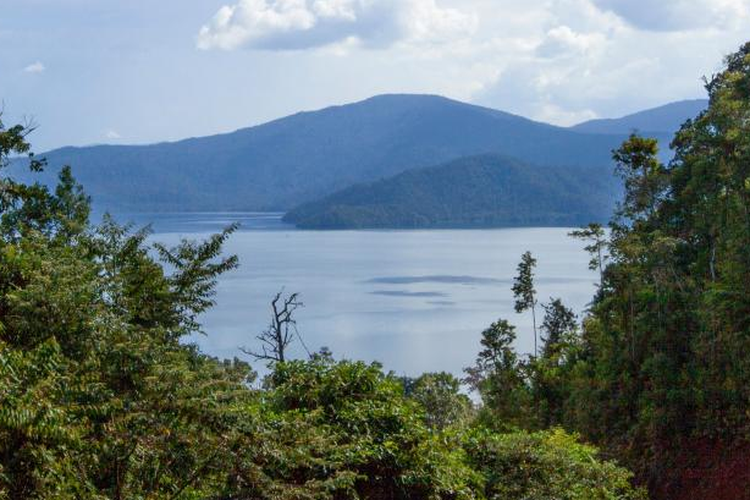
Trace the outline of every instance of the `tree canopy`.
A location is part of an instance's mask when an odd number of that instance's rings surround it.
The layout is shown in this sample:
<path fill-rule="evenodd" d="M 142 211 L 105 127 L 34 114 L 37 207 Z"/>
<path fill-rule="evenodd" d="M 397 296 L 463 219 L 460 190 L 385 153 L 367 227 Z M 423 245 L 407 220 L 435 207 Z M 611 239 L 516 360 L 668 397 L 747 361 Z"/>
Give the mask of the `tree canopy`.
<path fill-rule="evenodd" d="M 601 283 L 580 328 L 561 303 L 554 301 L 545 307 L 547 315 L 541 328 L 547 333 L 541 358 L 517 362 L 516 381 L 499 394 L 522 393 L 531 404 L 524 410 L 529 428 L 559 425 L 579 433 L 630 465 L 658 498 L 683 498 L 688 489 L 701 492 L 697 497 L 736 498 L 735 491 L 750 489 L 750 478 L 736 471 L 735 460 L 747 462 L 750 438 L 750 301 L 750 42 L 726 59 L 725 68 L 705 83 L 710 99 L 708 109 L 684 124 L 671 143 L 676 156 L 668 165 L 659 161 L 656 141 L 633 135 L 612 154 L 624 184 L 624 196 L 607 231 L 594 224 L 571 234 L 588 242 L 586 249 L 592 256 L 591 268 L 600 271 Z M 492 392 L 485 404 L 505 413 L 508 404 Z M 514 288 L 522 309 L 529 303 L 521 292 L 530 288 L 519 277 Z"/>

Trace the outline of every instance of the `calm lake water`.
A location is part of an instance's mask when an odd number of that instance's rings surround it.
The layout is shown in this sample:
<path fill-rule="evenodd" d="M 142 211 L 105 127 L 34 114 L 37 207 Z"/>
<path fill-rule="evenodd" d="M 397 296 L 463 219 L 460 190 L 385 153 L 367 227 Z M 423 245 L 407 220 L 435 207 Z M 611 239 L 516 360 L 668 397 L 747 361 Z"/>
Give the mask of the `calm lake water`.
<path fill-rule="evenodd" d="M 230 239 L 225 250 L 240 258 L 240 268 L 223 276 L 218 287 L 217 306 L 202 318 L 207 335 L 192 338 L 205 352 L 221 357 L 241 356 L 239 346 L 258 347 L 254 336 L 269 324 L 269 301 L 277 291 L 298 292 L 306 306 L 297 313 L 299 331 L 310 350 L 329 347 L 337 358 L 376 360 L 399 374 L 415 375 L 428 371 L 449 371 L 457 375 L 475 359 L 482 330 L 498 318 L 506 318 L 518 327 L 518 349 L 524 353 L 534 350 L 530 314 L 515 314 L 510 286 L 521 254 L 529 249 L 538 260 L 537 284 L 540 300 L 558 296 L 580 313 L 594 294 L 596 275 L 587 269 L 588 258 L 581 243 L 566 236 L 569 229 L 547 228 L 480 230 L 357 231 L 302 231 L 283 224 L 277 214 L 226 213 L 194 214 L 142 214 L 117 217 L 138 224 L 153 223 L 154 239 L 166 243 L 177 243 L 180 238 L 203 238 L 235 220 L 243 225 Z M 291 348 L 295 356 L 305 356 L 299 341 Z"/>

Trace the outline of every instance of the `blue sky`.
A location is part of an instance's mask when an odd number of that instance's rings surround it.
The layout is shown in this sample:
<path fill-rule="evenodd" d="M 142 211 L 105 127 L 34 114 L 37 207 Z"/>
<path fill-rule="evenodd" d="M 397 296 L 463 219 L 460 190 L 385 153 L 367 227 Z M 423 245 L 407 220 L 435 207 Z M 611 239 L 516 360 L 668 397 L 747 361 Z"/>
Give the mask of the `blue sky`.
<path fill-rule="evenodd" d="M 40 126 L 31 138 L 39 151 L 70 144 L 157 142 L 229 131 L 299 111 L 354 101 L 385 92 L 433 93 L 506 110 L 536 119 L 566 125 L 590 118 L 615 116 L 675 100 L 703 96 L 701 77 L 719 70 L 721 58 L 750 38 L 750 0 L 429 0 L 0 0 L 0 97 L 4 102 L 6 123 L 29 117 Z"/>

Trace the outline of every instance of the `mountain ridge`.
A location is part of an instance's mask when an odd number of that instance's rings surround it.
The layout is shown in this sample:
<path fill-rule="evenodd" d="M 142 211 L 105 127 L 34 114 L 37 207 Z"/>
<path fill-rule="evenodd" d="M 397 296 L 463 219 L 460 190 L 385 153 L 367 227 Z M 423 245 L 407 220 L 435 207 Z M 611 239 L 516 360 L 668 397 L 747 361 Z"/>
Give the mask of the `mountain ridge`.
<path fill-rule="evenodd" d="M 55 174 L 63 164 L 72 164 L 76 176 L 92 195 L 97 208 L 136 211 L 254 210 L 285 211 L 300 204 L 318 199 L 355 184 L 390 177 L 411 169 L 426 167 L 469 156 L 492 153 L 515 157 L 525 162 L 571 169 L 596 166 L 607 168 L 610 164 L 610 152 L 626 135 L 591 134 L 539 122 L 501 111 L 449 99 L 441 96 L 420 94 L 385 94 L 353 103 L 300 112 L 265 123 L 220 134 L 145 145 L 102 145 L 59 148 L 46 153 L 51 168 L 42 177 L 42 182 L 53 183 Z"/>
<path fill-rule="evenodd" d="M 610 134 L 628 134 L 635 131 L 647 134 L 653 133 L 674 134 L 688 118 L 693 118 L 707 107 L 709 101 L 705 99 L 690 99 L 671 102 L 660 106 L 643 110 L 616 118 L 606 118 L 590 120 L 574 125 L 569 129 L 587 133 Z"/>

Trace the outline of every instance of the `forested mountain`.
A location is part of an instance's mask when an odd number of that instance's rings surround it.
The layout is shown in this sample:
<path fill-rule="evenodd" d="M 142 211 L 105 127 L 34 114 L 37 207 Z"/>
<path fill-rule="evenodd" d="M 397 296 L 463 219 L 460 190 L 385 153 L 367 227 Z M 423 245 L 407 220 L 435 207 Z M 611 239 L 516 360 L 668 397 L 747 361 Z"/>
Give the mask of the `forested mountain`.
<path fill-rule="evenodd" d="M 514 159 L 496 155 L 482 155 L 460 159 L 440 166 L 411 170 L 385 180 L 350 187 L 318 201 L 305 204 L 287 213 L 284 219 L 302 228 L 330 229 L 367 228 L 504 227 L 513 226 L 563 226 L 582 225 L 590 221 L 606 220 L 613 206 L 615 187 L 614 179 L 608 169 L 594 167 L 569 169 L 533 166 Z"/>
<path fill-rule="evenodd" d="M 609 119 L 598 119 L 587 121 L 570 128 L 573 130 L 586 133 L 613 134 L 627 134 L 636 131 L 642 134 L 670 135 L 675 133 L 686 120 L 696 116 L 707 107 L 708 101 L 704 99 L 696 99 L 674 102 L 655 108 L 642 111 L 619 118 Z"/>
<path fill-rule="evenodd" d="M 610 152 L 626 137 L 582 133 L 533 121 L 498 111 L 428 95 L 384 95 L 353 104 L 298 114 L 262 125 L 227 134 L 145 146 L 98 146 L 77 148 L 69 147 L 46 153 L 50 165 L 45 180 L 52 186 L 59 168 L 65 164 L 75 165 L 77 176 L 87 188 L 97 208 L 136 210 L 285 210 L 357 183 L 377 180 L 410 169 L 435 165 L 465 156 L 489 153 L 498 153 L 532 163 L 567 169 L 583 166 L 609 170 Z"/>

